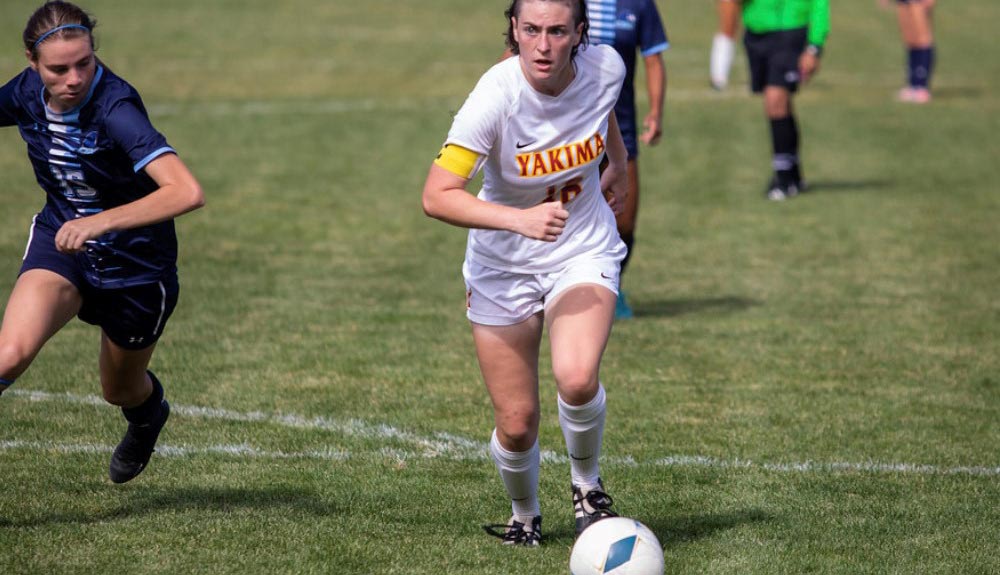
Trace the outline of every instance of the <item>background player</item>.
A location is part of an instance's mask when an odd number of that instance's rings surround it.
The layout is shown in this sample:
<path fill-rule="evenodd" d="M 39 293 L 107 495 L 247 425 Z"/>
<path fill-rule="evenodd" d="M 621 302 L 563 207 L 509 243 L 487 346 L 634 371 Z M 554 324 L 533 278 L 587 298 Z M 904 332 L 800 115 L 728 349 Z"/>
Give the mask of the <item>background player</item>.
<path fill-rule="evenodd" d="M 800 83 L 808 81 L 818 70 L 824 42 L 829 31 L 829 0 L 744 0 L 743 5 L 743 19 L 746 30 L 745 41 L 751 77 L 751 87 L 754 93 L 763 93 L 765 112 L 769 122 L 773 154 L 772 160 L 773 176 L 766 190 L 766 197 L 771 200 L 783 200 L 797 195 L 803 188 L 799 156 L 799 132 L 793 107 L 792 98 Z"/>
<path fill-rule="evenodd" d="M 654 0 L 586 0 L 590 24 L 590 39 L 592 43 L 611 45 L 621 55 L 626 67 L 626 78 L 614 112 L 628 153 L 628 169 L 629 191 L 622 211 L 617 217 L 618 231 L 628 250 L 621 266 L 621 273 L 623 277 L 633 252 L 639 203 L 639 180 L 636 111 L 634 92 L 634 80 L 637 49 L 642 56 L 646 74 L 646 85 L 650 108 L 643 121 L 643 133 L 638 137 L 645 145 L 657 145 L 661 136 L 664 97 L 666 88 L 666 73 L 661 53 L 670 47 Z M 625 291 L 620 286 L 616 306 L 616 319 L 628 319 L 634 315 L 627 301 Z"/>
<path fill-rule="evenodd" d="M 34 217 L 21 271 L 7 303 L 0 332 L 0 393 L 25 371 L 47 340 L 74 316 L 102 328 L 99 362 L 103 398 L 121 408 L 129 427 L 110 460 L 109 476 L 116 484 L 130 480 L 144 469 L 170 411 L 160 383 L 147 369 L 154 347 L 177 301 L 176 240 L 172 218 L 201 206 L 205 200 L 199 184 L 166 141 L 151 125 L 137 91 L 98 61 L 94 51 L 94 21 L 80 8 L 68 2 L 48 2 L 33 12 L 22 35 L 29 67 L 0 89 L 0 126 L 18 125 L 38 182 L 48 196 L 44 208 Z"/>
<path fill-rule="evenodd" d="M 586 46 L 588 26 L 585 0 L 513 0 L 508 9 L 508 46 L 517 57 L 505 59 L 485 73 L 456 116 L 441 153 L 431 166 L 423 191 L 423 208 L 428 215 L 470 230 L 463 272 L 467 289 L 467 309 L 480 366 L 494 409 L 495 428 L 489 448 L 513 505 L 509 523 L 485 527 L 508 544 L 537 545 L 541 539 L 541 517 L 538 493 L 540 453 L 537 439 L 539 420 L 538 362 L 543 325 L 548 327 L 561 428 L 571 457 L 572 489 L 577 532 L 596 520 L 614 514 L 599 475 L 598 462 L 605 420 L 605 392 L 598 378 L 600 363 L 612 327 L 620 262 L 627 251 L 616 230 L 614 212 L 627 192 L 627 153 L 612 112 L 626 73 L 620 57 L 608 46 Z M 477 197 L 465 191 L 469 181 L 481 167 L 484 171 L 483 188 Z M 602 174 L 598 168 L 605 151 L 610 161 Z"/>
<path fill-rule="evenodd" d="M 710 57 L 710 85 L 715 89 L 721 91 L 727 87 L 732 64 L 735 55 L 736 39 L 740 24 L 741 9 L 740 0 L 717 0 L 718 29 L 714 37 Z"/>
<path fill-rule="evenodd" d="M 903 42 L 907 49 L 907 85 L 900 90 L 897 97 L 902 102 L 923 104 L 931 100 L 930 84 L 935 60 L 935 43 L 933 31 L 933 9 L 937 0 L 896 0 L 897 19 Z M 888 5 L 888 0 L 882 0 L 883 5 Z"/>

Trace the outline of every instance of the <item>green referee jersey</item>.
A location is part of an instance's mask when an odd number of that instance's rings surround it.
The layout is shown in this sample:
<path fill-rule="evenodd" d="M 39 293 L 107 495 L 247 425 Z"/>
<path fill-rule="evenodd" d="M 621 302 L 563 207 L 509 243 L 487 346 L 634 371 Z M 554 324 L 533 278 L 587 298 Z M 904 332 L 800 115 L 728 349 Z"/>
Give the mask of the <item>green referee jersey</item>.
<path fill-rule="evenodd" d="M 808 27 L 808 43 L 822 48 L 830 29 L 830 15 L 829 0 L 743 0 L 743 20 L 746 28 L 755 33 L 763 33 Z"/>

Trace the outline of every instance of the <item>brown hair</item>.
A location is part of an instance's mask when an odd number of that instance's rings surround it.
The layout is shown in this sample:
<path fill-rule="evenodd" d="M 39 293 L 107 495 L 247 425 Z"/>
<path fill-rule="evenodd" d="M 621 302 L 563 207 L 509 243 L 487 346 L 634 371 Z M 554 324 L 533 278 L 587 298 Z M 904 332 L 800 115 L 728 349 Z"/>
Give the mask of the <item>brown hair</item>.
<path fill-rule="evenodd" d="M 91 46 L 94 47 L 93 30 L 96 26 L 97 22 L 81 8 L 72 3 L 60 0 L 54 0 L 47 2 L 36 10 L 29 19 L 22 35 L 24 46 L 30 53 L 33 60 L 37 59 L 38 55 L 37 49 L 40 42 L 47 40 L 52 37 L 64 38 L 71 38 L 86 34 L 90 36 Z M 53 30 L 62 26 L 74 26 L 59 30 L 49 35 Z M 79 25 L 87 29 L 82 30 Z"/>
<path fill-rule="evenodd" d="M 581 41 L 579 45 L 573 47 L 570 57 L 575 57 L 579 47 L 589 43 L 589 20 L 587 14 L 586 4 L 585 0 L 538 0 L 543 1 L 559 2 L 568 5 L 572 8 L 573 12 L 574 25 L 578 26 L 582 23 L 582 28 Z M 519 48 L 518 43 L 514 38 L 514 34 L 512 18 L 518 18 L 521 5 L 524 0 L 512 0 L 510 5 L 505 12 L 508 24 L 508 28 L 506 34 L 506 44 L 514 55 L 519 54 Z"/>

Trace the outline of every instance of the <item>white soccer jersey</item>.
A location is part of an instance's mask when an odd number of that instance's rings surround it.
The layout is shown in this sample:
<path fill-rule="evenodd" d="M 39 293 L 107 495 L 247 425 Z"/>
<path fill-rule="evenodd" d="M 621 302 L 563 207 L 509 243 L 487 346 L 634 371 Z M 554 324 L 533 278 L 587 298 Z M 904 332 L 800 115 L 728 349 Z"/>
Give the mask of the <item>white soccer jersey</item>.
<path fill-rule="evenodd" d="M 624 257 L 625 247 L 618 234 L 615 218 L 600 189 L 599 164 L 606 148 L 609 115 L 618 99 L 625 72 L 621 57 L 610 46 L 587 46 L 580 49 L 574 61 L 577 76 L 560 95 L 553 97 L 534 91 L 524 76 L 518 57 L 509 58 L 493 67 L 483 76 L 454 119 L 447 141 L 486 156 L 483 188 L 477 196 L 484 201 L 520 208 L 530 208 L 549 199 L 561 199 L 569 215 L 564 232 L 556 242 L 542 242 L 509 231 L 477 229 L 470 230 L 466 257 L 488 267 L 519 273 L 549 273 L 562 269 L 571 258 L 581 256 Z"/>

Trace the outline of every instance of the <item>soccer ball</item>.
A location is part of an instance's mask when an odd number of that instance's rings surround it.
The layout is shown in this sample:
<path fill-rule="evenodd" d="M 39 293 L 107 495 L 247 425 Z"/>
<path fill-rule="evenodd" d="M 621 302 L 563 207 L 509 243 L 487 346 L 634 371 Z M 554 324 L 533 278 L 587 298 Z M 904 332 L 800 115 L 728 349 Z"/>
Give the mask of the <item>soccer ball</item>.
<path fill-rule="evenodd" d="M 570 561 L 570 575 L 662 575 L 664 571 L 664 557 L 659 541 L 650 529 L 635 519 L 623 517 L 601 519 L 585 529 L 577 540 L 572 550 Z"/>

